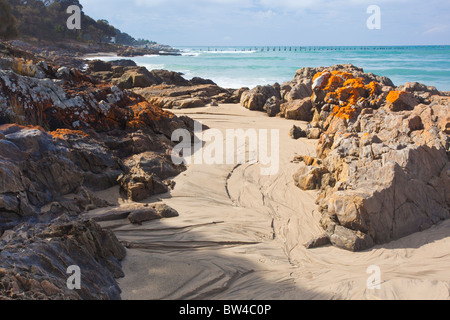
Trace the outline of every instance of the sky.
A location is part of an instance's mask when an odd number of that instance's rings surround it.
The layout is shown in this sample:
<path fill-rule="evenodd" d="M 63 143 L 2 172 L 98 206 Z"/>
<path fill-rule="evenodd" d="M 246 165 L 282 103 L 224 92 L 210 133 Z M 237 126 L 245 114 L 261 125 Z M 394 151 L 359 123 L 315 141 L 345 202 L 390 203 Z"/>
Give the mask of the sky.
<path fill-rule="evenodd" d="M 84 12 L 96 19 L 106 19 L 111 24 L 136 38 L 142 38 L 174 46 L 330 46 L 349 45 L 450 45 L 450 1 L 446 0 L 310 0 L 126 0 L 81 0 Z M 367 21 L 373 13 L 366 13 L 370 5 L 377 5 L 380 9 L 381 29 L 368 29 Z"/>

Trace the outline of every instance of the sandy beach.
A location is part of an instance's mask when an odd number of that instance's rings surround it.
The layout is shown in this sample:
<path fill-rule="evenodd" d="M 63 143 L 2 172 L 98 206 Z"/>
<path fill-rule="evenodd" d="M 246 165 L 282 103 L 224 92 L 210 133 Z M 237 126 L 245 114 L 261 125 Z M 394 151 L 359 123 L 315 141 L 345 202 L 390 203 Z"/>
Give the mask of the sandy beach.
<path fill-rule="evenodd" d="M 293 124 L 305 127 L 307 123 L 276 118 L 270 120 L 264 114 L 247 110 L 239 105 L 224 104 L 217 107 L 209 107 L 187 110 L 175 110 L 176 115 L 187 115 L 215 129 L 223 130 L 233 128 L 280 129 L 280 170 L 277 176 L 260 176 L 259 164 L 229 165 L 190 165 L 187 171 L 175 178 L 176 188 L 169 194 L 150 198 L 146 202 L 150 203 L 161 200 L 179 212 L 179 217 L 145 223 L 141 226 L 131 225 L 126 221 L 103 222 L 103 226 L 112 229 L 119 239 L 130 244 L 123 264 L 125 277 L 119 280 L 123 299 L 391 299 L 449 299 L 450 221 L 446 221 L 430 229 L 364 252 L 353 253 L 330 246 L 311 250 L 306 250 L 303 244 L 323 232 L 319 224 L 320 215 L 315 211 L 316 191 L 301 191 L 294 184 L 292 176 L 300 164 L 291 162 L 296 154 L 315 155 L 315 141 L 303 139 L 295 140 L 289 138 L 289 130 Z M 380 267 L 380 289 L 372 289 L 367 286 L 369 265 Z M 98 194 L 111 201 L 118 195 L 118 188 Z M 130 207 L 127 202 L 118 203 L 121 209 Z M 140 207 L 146 204 L 133 204 Z"/>

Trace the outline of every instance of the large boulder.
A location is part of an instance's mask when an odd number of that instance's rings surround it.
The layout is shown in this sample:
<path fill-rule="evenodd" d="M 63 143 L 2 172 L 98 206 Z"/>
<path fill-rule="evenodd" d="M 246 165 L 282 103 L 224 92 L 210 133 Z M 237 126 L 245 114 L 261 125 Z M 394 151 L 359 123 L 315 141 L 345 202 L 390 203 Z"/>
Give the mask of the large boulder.
<path fill-rule="evenodd" d="M 242 93 L 241 98 L 241 102 L 240 100 L 241 105 L 250 110 L 264 111 L 264 106 L 269 98 L 274 97 L 281 99 L 279 90 L 275 89 L 275 86 L 265 85 L 267 86 L 258 86 L 251 90 Z"/>
<path fill-rule="evenodd" d="M 137 167 L 133 167 L 128 173 L 119 176 L 118 180 L 120 187 L 121 192 L 131 201 L 140 201 L 144 200 L 153 195 L 158 194 L 165 193 L 169 190 L 167 186 L 154 174 L 149 173 L 145 172 L 142 168 Z"/>
<path fill-rule="evenodd" d="M 281 110 L 284 114 L 284 118 L 288 119 L 305 121 L 310 122 L 313 118 L 313 106 L 310 98 L 306 98 L 302 100 L 294 100 L 286 103 L 281 106 Z"/>
<path fill-rule="evenodd" d="M 300 100 L 311 97 L 313 93 L 311 86 L 304 83 L 302 83 L 296 85 L 292 87 L 288 94 L 284 97 L 286 101 Z"/>

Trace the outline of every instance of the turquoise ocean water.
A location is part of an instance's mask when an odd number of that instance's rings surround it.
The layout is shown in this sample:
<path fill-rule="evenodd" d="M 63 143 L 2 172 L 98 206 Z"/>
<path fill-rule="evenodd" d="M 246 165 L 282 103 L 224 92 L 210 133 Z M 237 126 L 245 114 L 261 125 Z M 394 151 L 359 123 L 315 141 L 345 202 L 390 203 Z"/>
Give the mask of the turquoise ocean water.
<path fill-rule="evenodd" d="M 365 72 L 372 72 L 378 75 L 389 77 L 397 85 L 415 81 L 434 86 L 443 91 L 450 91 L 450 46 L 379 47 L 281 47 L 179 47 L 183 56 L 148 56 L 132 58 L 140 65 L 145 66 L 149 69 L 166 69 L 181 72 L 189 79 L 195 76 L 210 79 L 219 85 L 228 88 L 253 87 L 257 85 L 280 83 L 293 79 L 297 69 L 308 67 L 328 66 L 338 64 L 350 63 L 363 68 Z"/>

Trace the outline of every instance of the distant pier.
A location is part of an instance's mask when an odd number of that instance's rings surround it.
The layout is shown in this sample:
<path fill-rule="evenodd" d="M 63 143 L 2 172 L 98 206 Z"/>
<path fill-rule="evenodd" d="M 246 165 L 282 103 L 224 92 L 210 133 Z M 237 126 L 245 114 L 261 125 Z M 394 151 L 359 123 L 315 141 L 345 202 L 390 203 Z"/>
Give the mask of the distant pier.
<path fill-rule="evenodd" d="M 440 45 L 434 46 L 277 46 L 245 47 L 233 47 L 235 52 L 241 51 L 246 52 L 298 52 L 339 51 L 366 51 L 389 50 L 410 50 L 428 48 L 433 48 L 438 49 L 447 48 L 450 46 Z M 209 47 L 207 51 L 219 52 L 228 50 L 226 48 L 214 47 Z"/>

